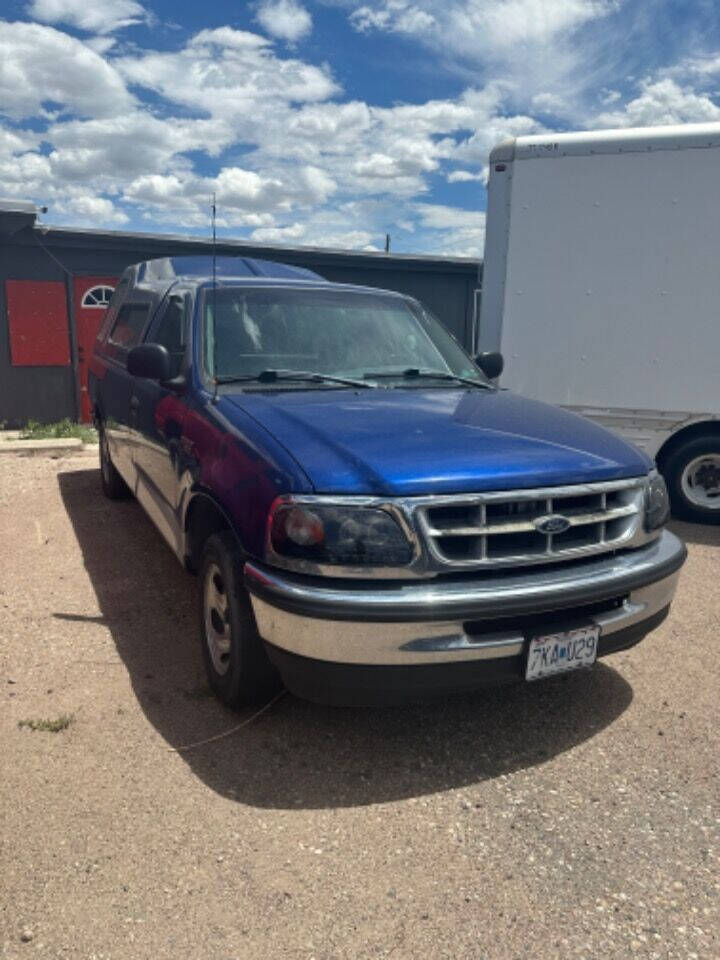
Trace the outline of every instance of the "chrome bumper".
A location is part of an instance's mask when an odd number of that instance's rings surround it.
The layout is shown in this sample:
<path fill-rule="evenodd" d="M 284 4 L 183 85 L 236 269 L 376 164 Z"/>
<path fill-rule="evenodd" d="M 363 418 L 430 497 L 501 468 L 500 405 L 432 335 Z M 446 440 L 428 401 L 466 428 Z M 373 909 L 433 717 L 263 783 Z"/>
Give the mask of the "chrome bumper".
<path fill-rule="evenodd" d="M 248 562 L 243 570 L 261 637 L 281 651 L 312 659 L 350 665 L 409 665 L 498 659 L 520 655 L 526 642 L 527 628 L 503 628 L 502 619 L 558 612 L 558 619 L 572 621 L 588 605 L 602 604 L 583 619 L 600 625 L 602 638 L 653 619 L 671 603 L 686 553 L 683 543 L 667 530 L 649 546 L 619 555 L 545 569 L 539 566 L 515 575 L 504 574 L 408 583 L 395 581 L 333 584 L 330 580 L 296 576 Z M 476 629 L 480 621 L 488 621 L 488 630 Z"/>

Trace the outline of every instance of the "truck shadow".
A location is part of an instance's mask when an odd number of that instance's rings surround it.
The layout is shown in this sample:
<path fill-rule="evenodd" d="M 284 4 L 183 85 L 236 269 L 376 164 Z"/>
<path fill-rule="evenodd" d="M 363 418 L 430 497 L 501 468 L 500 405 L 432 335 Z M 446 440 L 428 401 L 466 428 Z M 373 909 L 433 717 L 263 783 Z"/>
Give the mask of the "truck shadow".
<path fill-rule="evenodd" d="M 670 529 L 685 542 L 699 545 L 720 547 L 720 525 L 706 525 L 686 522 L 677 520 L 673 520 L 669 525 Z"/>
<path fill-rule="evenodd" d="M 612 668 L 600 663 L 593 671 L 528 685 L 513 685 L 424 705 L 377 709 L 325 708 L 285 696 L 266 714 L 232 736 L 179 754 L 195 774 L 215 792 L 243 803 L 272 808 L 359 806 L 428 794 L 472 784 L 541 763 L 585 741 L 613 722 L 632 703 L 632 687 Z M 59 474 L 61 493 L 99 603 L 102 616 L 54 613 L 59 619 L 100 621 L 108 626 L 143 713 L 171 748 L 180 748 L 231 729 L 246 717 L 227 711 L 211 697 L 205 684 L 196 627 L 196 580 L 184 572 L 134 500 L 111 504 L 102 497 L 97 470 L 82 470 Z"/>

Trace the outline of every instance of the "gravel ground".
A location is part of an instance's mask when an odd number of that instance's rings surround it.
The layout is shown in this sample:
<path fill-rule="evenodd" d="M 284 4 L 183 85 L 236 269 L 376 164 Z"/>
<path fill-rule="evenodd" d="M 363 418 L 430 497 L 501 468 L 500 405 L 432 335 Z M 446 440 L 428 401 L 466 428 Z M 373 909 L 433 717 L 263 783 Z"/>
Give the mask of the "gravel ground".
<path fill-rule="evenodd" d="M 582 674 L 419 707 L 375 710 L 323 709 L 286 696 L 253 724 L 215 743 L 181 753 L 176 748 L 226 730 L 243 718 L 224 710 L 206 692 L 195 628 L 195 580 L 184 573 L 135 503 L 104 502 L 94 459 L 7 458 L 0 465 L 0 732 L 0 953 L 5 960 L 27 957 L 240 960 L 278 958 L 588 958 L 720 958 L 718 639 L 720 631 L 720 530 L 677 525 L 691 549 L 672 616 L 650 639 Z M 54 720 L 73 717 L 67 728 L 55 733 L 18 725 L 20 721 Z"/>

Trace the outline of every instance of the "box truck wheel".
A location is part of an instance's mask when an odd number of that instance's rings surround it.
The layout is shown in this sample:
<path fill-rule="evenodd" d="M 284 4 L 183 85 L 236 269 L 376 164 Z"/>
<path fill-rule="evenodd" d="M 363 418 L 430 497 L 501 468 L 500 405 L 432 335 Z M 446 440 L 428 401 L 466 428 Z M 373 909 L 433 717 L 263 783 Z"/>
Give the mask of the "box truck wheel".
<path fill-rule="evenodd" d="M 720 524 L 720 436 L 706 435 L 689 440 L 671 452 L 665 460 L 663 471 L 668 485 L 674 516 L 691 521 Z"/>

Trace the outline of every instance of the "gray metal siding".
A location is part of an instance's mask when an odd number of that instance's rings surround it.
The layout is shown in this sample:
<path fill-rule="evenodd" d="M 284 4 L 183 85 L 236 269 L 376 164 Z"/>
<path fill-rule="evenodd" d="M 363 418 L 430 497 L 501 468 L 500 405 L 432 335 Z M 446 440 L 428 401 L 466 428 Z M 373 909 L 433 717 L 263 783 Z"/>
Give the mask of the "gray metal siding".
<path fill-rule="evenodd" d="M 5 295 L 5 279 L 65 282 L 65 273 L 43 254 L 43 259 L 11 243 L 0 243 L 0 424 L 12 427 L 24 424 L 30 419 L 47 422 L 76 417 L 75 380 L 73 366 L 12 367 L 11 363 L 9 333 Z M 68 296 L 68 318 L 70 315 L 70 305 Z"/>

